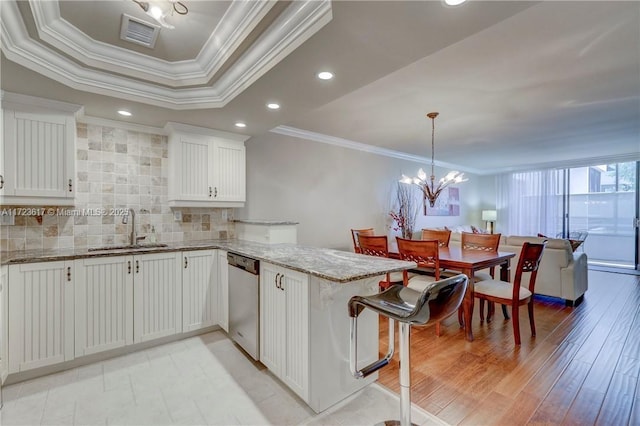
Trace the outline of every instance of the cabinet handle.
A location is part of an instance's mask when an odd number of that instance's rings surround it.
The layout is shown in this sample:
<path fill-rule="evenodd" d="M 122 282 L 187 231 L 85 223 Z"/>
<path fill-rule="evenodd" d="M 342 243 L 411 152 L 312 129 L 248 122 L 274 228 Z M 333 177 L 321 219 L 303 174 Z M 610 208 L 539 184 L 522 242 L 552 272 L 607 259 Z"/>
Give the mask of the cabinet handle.
<path fill-rule="evenodd" d="M 280 275 L 280 273 L 277 273 L 275 277 L 274 281 L 276 288 L 279 288 L 278 282 L 278 278 Z"/>
<path fill-rule="evenodd" d="M 188 263 L 188 259 L 185 255 L 184 262 L 184 268 L 187 269 Z"/>
<path fill-rule="evenodd" d="M 137 260 L 135 261 L 136 265 L 136 273 L 139 273 L 139 261 Z"/>
<path fill-rule="evenodd" d="M 216 198 L 218 193 L 217 188 L 218 187 L 214 187 L 214 198 Z"/>
<path fill-rule="evenodd" d="M 127 264 L 128 264 L 127 268 L 128 272 L 128 274 L 131 274 L 132 270 L 132 268 L 131 261 L 128 261 Z"/>
<path fill-rule="evenodd" d="M 209 197 L 212 197 L 212 188 L 213 187 L 209 186 Z"/>
<path fill-rule="evenodd" d="M 0 189 L 3 189 L 5 181 L 4 183 L 4 180 L 3 175 L 0 175 Z"/>
<path fill-rule="evenodd" d="M 67 281 L 70 282 L 71 280 L 71 267 L 67 267 Z"/>
<path fill-rule="evenodd" d="M 283 273 L 280 277 L 279 282 L 279 286 L 280 290 L 284 291 L 284 286 L 283 288 L 282 280 L 284 276 Z"/>
<path fill-rule="evenodd" d="M 69 179 L 68 184 L 68 188 L 69 192 L 72 192 L 72 187 L 73 189 L 72 183 L 72 179 Z"/>

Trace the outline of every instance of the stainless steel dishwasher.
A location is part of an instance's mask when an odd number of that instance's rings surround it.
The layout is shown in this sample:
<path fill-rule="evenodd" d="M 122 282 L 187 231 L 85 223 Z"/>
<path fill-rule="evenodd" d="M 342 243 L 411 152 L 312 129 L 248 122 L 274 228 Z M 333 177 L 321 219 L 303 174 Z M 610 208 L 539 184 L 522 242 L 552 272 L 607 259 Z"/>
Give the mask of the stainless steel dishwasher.
<path fill-rule="evenodd" d="M 229 335 L 237 343 L 255 360 L 259 360 L 259 261 L 231 252 L 227 254 L 229 286 Z"/>

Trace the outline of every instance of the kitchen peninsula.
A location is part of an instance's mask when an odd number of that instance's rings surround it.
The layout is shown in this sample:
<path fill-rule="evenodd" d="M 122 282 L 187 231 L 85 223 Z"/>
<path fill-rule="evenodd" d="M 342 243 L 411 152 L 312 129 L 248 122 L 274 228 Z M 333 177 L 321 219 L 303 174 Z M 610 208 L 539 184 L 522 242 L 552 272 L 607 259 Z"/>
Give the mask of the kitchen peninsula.
<path fill-rule="evenodd" d="M 8 347 L 3 348 L 3 375 L 13 382 L 94 361 L 99 352 L 103 359 L 150 346 L 145 342 L 162 343 L 219 326 L 228 330 L 228 289 L 226 252 L 237 253 L 260 261 L 260 361 L 316 412 L 322 411 L 376 380 L 377 374 L 362 380 L 353 379 L 349 371 L 349 319 L 347 313 L 347 302 L 353 295 L 371 294 L 377 291 L 378 282 L 384 274 L 416 267 L 414 263 L 360 255 L 348 252 L 288 244 L 267 244 L 238 240 L 208 240 L 169 244 L 165 247 L 144 247 L 136 249 L 27 251 L 3 253 L 2 276 L 7 279 L 9 292 L 2 295 L 4 317 L 2 328 Z M 364 365 L 378 359 L 378 319 L 373 312 L 364 312 L 360 319 L 359 364 Z M 50 317 L 44 321 L 34 300 L 47 305 Z M 199 329 L 190 318 L 205 318 Z M 51 334 L 52 339 L 36 339 L 36 334 Z M 190 274 L 190 268 L 199 268 L 206 274 Z M 206 283 L 194 282 L 195 277 L 208 276 Z M 47 294 L 56 294 L 55 300 L 44 299 Z M 153 324 L 165 324 L 164 328 L 153 329 Z M 100 305 L 102 318 L 94 316 Z M 207 312 L 192 312 L 203 308 Z M 26 352 L 25 344 L 33 349 Z"/>

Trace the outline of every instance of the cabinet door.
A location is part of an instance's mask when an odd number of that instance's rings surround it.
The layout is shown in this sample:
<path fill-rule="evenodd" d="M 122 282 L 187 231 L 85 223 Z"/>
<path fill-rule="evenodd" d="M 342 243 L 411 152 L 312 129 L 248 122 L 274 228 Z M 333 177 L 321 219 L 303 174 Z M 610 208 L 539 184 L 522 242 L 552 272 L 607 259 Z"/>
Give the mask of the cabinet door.
<path fill-rule="evenodd" d="M 6 171 L 4 195 L 8 196 L 73 198 L 75 193 L 74 181 L 75 175 L 75 123 L 72 117 L 57 115 L 33 114 L 17 112 L 4 110 L 5 160 Z"/>
<path fill-rule="evenodd" d="M 133 255 L 134 271 L 134 343 L 138 343 L 182 332 L 182 306 L 181 259 L 181 254 L 176 252 Z"/>
<path fill-rule="evenodd" d="M 67 361 L 73 359 L 74 345 L 73 291 L 72 262 L 59 261 L 16 265 L 9 265 L 9 374 Z"/>
<path fill-rule="evenodd" d="M 282 277 L 281 268 L 263 262 L 261 263 L 260 286 L 260 361 L 271 371 L 280 378 L 281 374 L 284 352 L 284 343 L 285 334 L 283 328 L 285 321 L 285 297 L 284 293 L 280 288 L 279 282 Z"/>
<path fill-rule="evenodd" d="M 183 261 L 182 277 L 183 299 L 183 333 L 218 324 L 218 285 L 218 272 L 216 254 L 216 250 L 196 250 L 182 253 Z"/>
<path fill-rule="evenodd" d="M 217 255 L 218 259 L 218 323 L 223 330 L 228 333 L 229 329 L 229 287 L 228 270 L 227 251 L 219 250 Z"/>
<path fill-rule="evenodd" d="M 286 334 L 285 339 L 285 348 L 284 361 L 282 365 L 281 378 L 288 386 L 304 400 L 308 400 L 309 375 L 309 275 L 283 268 L 284 277 L 281 282 L 281 287 L 285 296 L 285 324 L 283 328 Z"/>
<path fill-rule="evenodd" d="M 75 356 L 77 357 L 121 347 L 133 343 L 133 260 L 131 256 L 119 256 L 82 259 L 74 261 L 75 277 L 76 281 L 75 292 Z"/>
<path fill-rule="evenodd" d="M 214 187 L 214 201 L 229 201 L 244 202 L 246 197 L 246 169 L 245 148 L 243 144 L 230 141 L 216 140 L 213 149 L 213 174 L 212 179 Z"/>
<path fill-rule="evenodd" d="M 176 193 L 171 195 L 170 199 L 201 201 L 212 201 L 213 193 L 212 183 L 210 178 L 211 172 L 210 158 L 211 152 L 211 145 L 209 141 L 203 137 L 184 135 L 176 135 L 170 143 L 175 144 L 171 150 L 176 156 L 172 172 L 178 184 L 174 189 Z"/>

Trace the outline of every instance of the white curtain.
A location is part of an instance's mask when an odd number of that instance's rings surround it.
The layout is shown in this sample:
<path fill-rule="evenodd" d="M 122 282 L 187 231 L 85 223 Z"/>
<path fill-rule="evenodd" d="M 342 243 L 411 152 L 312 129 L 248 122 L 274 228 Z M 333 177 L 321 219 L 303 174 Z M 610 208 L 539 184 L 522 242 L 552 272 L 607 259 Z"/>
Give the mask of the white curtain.
<path fill-rule="evenodd" d="M 496 179 L 498 220 L 497 225 L 498 232 L 507 235 L 534 236 L 539 233 L 553 238 L 562 227 L 562 201 L 561 192 L 562 172 L 558 170 L 543 170 L 538 171 L 511 173 L 498 175 Z"/>

